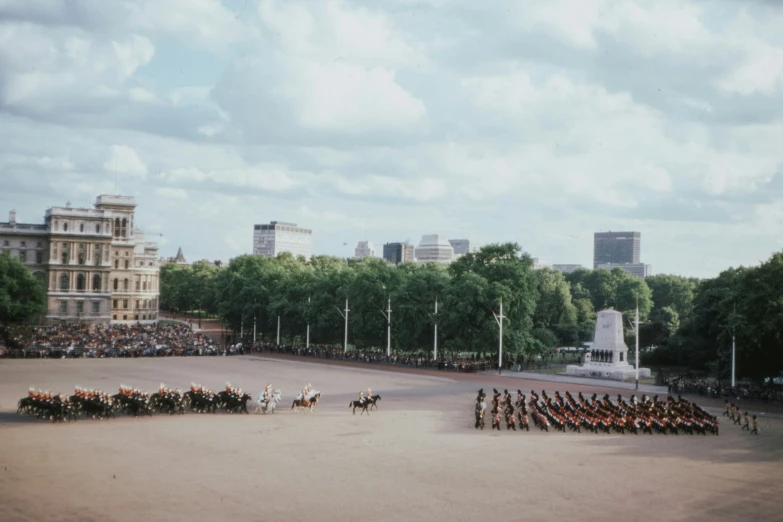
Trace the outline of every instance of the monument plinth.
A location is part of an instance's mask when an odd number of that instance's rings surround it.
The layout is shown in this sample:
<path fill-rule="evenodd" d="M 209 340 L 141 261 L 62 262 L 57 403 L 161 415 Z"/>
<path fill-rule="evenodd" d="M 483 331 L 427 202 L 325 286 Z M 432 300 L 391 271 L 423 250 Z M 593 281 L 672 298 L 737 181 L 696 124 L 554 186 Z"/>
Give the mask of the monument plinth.
<path fill-rule="evenodd" d="M 568 365 L 566 371 L 567 375 L 597 377 L 614 380 L 623 380 L 634 379 L 636 375 L 636 370 L 628 361 L 628 349 L 624 341 L 623 318 L 620 312 L 613 310 L 604 310 L 597 314 L 594 342 L 591 348 L 585 355 L 585 362 L 581 365 Z M 639 377 L 650 377 L 650 368 L 639 368 Z"/>

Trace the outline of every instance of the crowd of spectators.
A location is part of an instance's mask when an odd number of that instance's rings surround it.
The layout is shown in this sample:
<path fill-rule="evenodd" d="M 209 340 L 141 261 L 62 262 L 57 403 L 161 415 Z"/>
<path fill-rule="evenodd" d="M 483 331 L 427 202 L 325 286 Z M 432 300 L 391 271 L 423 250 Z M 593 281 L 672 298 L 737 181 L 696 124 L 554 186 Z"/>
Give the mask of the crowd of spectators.
<path fill-rule="evenodd" d="M 21 358 L 101 357 L 133 357 L 218 355 L 225 352 L 204 334 L 193 331 L 191 327 L 185 324 L 165 325 L 119 325 L 78 323 L 36 328 L 22 328 L 5 332 L 7 346 L 1 356 Z M 237 349 L 228 352 L 237 354 Z"/>
<path fill-rule="evenodd" d="M 669 379 L 669 394 L 679 394 L 698 395 L 715 398 L 730 398 L 752 400 L 769 401 L 783 404 L 783 386 L 772 384 L 762 386 L 757 384 L 747 383 L 736 383 L 733 389 L 729 384 L 710 378 L 699 378 L 687 375 L 680 375 Z"/>
<path fill-rule="evenodd" d="M 251 346 L 250 351 L 257 353 L 265 352 L 319 358 L 378 364 L 401 365 L 415 368 L 434 369 L 461 372 L 480 372 L 497 368 L 497 359 L 483 358 L 474 354 L 468 357 L 460 358 L 441 358 L 437 361 L 432 360 L 432 354 L 393 354 L 389 356 L 382 352 L 354 351 L 345 352 L 342 347 L 337 348 L 317 345 L 313 345 L 309 347 L 258 343 Z"/>

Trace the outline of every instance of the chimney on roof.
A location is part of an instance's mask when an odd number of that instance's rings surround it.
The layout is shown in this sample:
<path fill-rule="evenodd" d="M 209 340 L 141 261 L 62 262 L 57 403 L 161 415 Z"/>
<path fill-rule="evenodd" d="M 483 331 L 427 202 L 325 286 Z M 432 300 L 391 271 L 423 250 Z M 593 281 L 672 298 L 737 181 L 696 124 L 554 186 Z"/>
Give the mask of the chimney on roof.
<path fill-rule="evenodd" d="M 16 223 L 16 211 L 17 210 L 13 209 L 9 212 L 9 222 L 11 225 L 15 225 Z"/>

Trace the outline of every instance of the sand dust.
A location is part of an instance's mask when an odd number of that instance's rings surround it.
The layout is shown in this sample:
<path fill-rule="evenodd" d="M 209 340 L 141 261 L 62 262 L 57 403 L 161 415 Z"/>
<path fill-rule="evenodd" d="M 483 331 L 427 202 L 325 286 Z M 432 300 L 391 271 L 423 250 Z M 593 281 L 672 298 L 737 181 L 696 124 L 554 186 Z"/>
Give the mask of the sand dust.
<path fill-rule="evenodd" d="M 473 430 L 472 408 L 477 382 L 451 374 L 435 377 L 244 357 L 205 358 L 0 361 L 0 521 L 265 521 L 556 520 L 665 520 L 760 521 L 783 520 L 781 499 L 783 420 L 763 420 L 761 437 L 753 437 L 723 422 L 721 436 L 653 436 L 494 432 Z M 116 393 L 120 382 L 153 392 L 160 383 L 185 389 L 193 381 L 218 390 L 228 381 L 256 395 L 269 382 L 284 392 L 281 408 L 274 416 L 211 414 L 100 421 L 90 420 L 54 425 L 15 414 L 17 401 L 30 386 L 71 393 L 76 384 Z M 291 399 L 309 381 L 324 397 L 313 415 L 290 412 Z M 347 404 L 368 386 L 384 397 L 370 417 L 351 414 Z M 554 391 L 551 383 L 520 381 L 521 388 Z M 488 376 L 484 388 L 491 391 L 494 379 Z M 571 385 L 572 394 L 584 388 Z"/>

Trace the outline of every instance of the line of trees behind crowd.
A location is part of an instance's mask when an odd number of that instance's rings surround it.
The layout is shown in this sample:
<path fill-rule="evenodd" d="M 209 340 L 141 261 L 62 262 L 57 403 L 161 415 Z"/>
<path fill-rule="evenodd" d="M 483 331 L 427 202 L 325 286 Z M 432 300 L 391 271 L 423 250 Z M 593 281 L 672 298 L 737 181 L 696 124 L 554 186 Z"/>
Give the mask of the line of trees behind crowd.
<path fill-rule="evenodd" d="M 782 373 L 783 353 L 778 343 L 783 329 L 783 302 L 779 298 L 783 275 L 783 257 L 778 253 L 760 267 L 729 269 L 713 279 L 701 280 L 661 274 L 642 280 L 620 270 L 578 270 L 568 275 L 549 269 L 533 270 L 531 258 L 515 244 L 496 244 L 464 256 L 450 265 L 406 263 L 395 266 L 375 257 L 359 260 L 317 256 L 307 261 L 284 253 L 276 258 L 240 256 L 223 269 L 208 263 L 163 266 L 161 277 L 161 307 L 171 311 L 200 310 L 220 317 L 230 330 L 252 332 L 254 318 L 261 339 L 274 341 L 280 316 L 282 343 L 301 344 L 309 321 L 312 343 L 341 345 L 344 339 L 344 320 L 338 311 L 349 300 L 349 344 L 364 349 L 386 347 L 386 320 L 381 312 L 390 297 L 392 310 L 392 347 L 393 351 L 429 353 L 432 349 L 434 320 L 439 324 L 439 346 L 448 353 L 466 352 L 497 353 L 498 330 L 494 315 L 502 297 L 507 321 L 504 326 L 504 350 L 511 355 L 536 356 L 555 346 L 577 346 L 592 339 L 596 312 L 610 307 L 624 313 L 628 346 L 633 346 L 633 332 L 628 326 L 638 302 L 641 320 L 640 346 L 645 364 L 687 367 L 727 375 L 730 367 L 730 330 L 737 332 L 737 374 L 759 380 Z M 439 303 L 438 315 L 433 315 L 436 296 Z"/>

